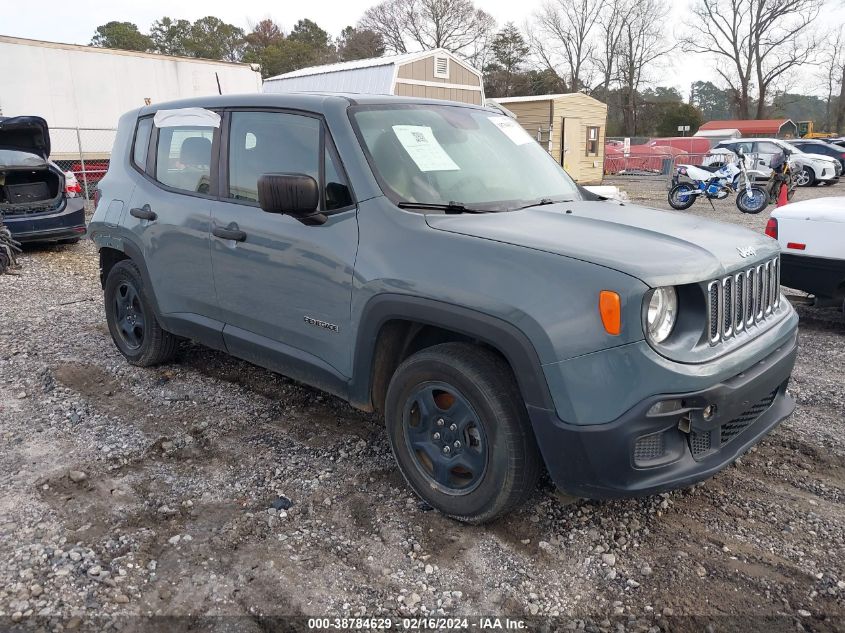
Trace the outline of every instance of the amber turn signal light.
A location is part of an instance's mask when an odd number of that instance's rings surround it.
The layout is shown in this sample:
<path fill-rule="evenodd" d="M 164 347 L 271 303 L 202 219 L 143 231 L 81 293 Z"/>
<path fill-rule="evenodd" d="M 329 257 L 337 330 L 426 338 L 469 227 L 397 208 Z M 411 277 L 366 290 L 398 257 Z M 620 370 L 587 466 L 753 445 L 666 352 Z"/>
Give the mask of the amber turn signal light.
<path fill-rule="evenodd" d="M 610 334 L 615 336 L 620 334 L 621 330 L 621 302 L 619 294 L 615 292 L 606 290 L 601 290 L 599 298 L 599 309 L 603 325 L 606 331 Z"/>

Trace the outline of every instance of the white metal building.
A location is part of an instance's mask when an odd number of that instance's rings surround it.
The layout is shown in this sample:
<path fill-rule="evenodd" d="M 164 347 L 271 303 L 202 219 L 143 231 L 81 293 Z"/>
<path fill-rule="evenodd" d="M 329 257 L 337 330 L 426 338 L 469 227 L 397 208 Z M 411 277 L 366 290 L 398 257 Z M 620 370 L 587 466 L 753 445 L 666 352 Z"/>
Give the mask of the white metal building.
<path fill-rule="evenodd" d="M 123 113 L 151 102 L 156 103 L 177 99 L 218 94 L 218 81 L 221 93 L 261 92 L 261 76 L 257 65 L 171 56 L 0 36 L 0 112 L 3 116 L 36 115 L 46 119 L 50 128 L 114 128 Z M 61 134 L 55 134 L 54 152 L 63 153 Z M 110 144 L 101 151 L 110 151 Z"/>
<path fill-rule="evenodd" d="M 398 95 L 450 100 L 480 105 L 484 103 L 484 96 L 482 74 L 467 63 L 443 48 L 427 51 L 344 62 L 306 68 L 269 78 L 264 83 L 264 92 L 272 93 L 316 91 Z"/>

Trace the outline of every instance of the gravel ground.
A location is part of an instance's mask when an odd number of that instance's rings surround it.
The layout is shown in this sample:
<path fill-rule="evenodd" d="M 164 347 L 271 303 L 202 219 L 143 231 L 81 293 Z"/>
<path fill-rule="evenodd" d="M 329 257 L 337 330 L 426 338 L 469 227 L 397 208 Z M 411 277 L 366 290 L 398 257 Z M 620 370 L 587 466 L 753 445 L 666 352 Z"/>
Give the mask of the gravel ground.
<path fill-rule="evenodd" d="M 176 363 L 151 370 L 129 366 L 112 345 L 104 320 L 94 245 L 85 243 L 26 249 L 20 273 L 0 280 L 0 629 L 42 630 L 158 630 L 172 620 L 145 620 L 136 616 L 191 616 L 178 622 L 201 629 L 272 631 L 265 616 L 334 616 L 510 615 L 563 630 L 614 631 L 700 631 L 845 630 L 845 441 L 842 367 L 845 363 L 845 321 L 836 311 L 800 307 L 801 350 L 790 390 L 799 403 L 795 414 L 734 466 L 694 488 L 639 500 L 562 504 L 546 484 L 524 508 L 488 527 L 456 524 L 417 502 L 396 470 L 379 420 L 333 398 L 226 355 L 185 342 Z M 632 200 L 666 207 L 664 182 L 622 181 Z M 767 216 L 742 216 L 730 201 L 718 204 L 715 217 L 762 230 Z M 837 194 L 837 187 L 800 190 L 797 197 Z M 710 205 L 698 204 L 690 212 L 712 217 Z"/>

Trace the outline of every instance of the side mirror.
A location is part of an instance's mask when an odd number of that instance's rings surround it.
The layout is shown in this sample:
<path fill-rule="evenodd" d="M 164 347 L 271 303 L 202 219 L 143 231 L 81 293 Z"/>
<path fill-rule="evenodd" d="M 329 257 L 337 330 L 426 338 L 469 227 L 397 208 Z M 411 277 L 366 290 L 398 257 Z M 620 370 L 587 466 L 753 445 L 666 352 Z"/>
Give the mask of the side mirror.
<path fill-rule="evenodd" d="M 270 213 L 285 214 L 301 220 L 305 218 L 319 216 L 318 210 L 319 202 L 319 188 L 315 179 L 305 174 L 289 173 L 268 173 L 260 176 L 257 184 L 259 204 L 263 211 Z"/>

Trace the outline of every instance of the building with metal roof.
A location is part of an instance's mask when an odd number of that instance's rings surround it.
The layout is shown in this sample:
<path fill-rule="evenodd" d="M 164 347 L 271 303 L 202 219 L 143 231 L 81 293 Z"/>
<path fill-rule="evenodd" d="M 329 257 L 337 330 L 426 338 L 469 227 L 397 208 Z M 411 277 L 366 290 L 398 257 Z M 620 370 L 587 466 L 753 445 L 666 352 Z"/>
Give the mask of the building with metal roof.
<path fill-rule="evenodd" d="M 263 92 L 270 93 L 313 91 L 395 95 L 449 100 L 480 105 L 484 103 L 482 73 L 444 48 L 427 51 L 380 57 L 304 68 L 266 79 L 263 85 Z"/>
<path fill-rule="evenodd" d="M 717 120 L 704 123 L 698 130 L 720 130 L 733 129 L 738 130 L 743 137 L 766 137 L 793 138 L 798 136 L 797 125 L 789 119 L 763 119 L 761 120 Z"/>

